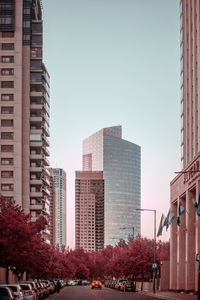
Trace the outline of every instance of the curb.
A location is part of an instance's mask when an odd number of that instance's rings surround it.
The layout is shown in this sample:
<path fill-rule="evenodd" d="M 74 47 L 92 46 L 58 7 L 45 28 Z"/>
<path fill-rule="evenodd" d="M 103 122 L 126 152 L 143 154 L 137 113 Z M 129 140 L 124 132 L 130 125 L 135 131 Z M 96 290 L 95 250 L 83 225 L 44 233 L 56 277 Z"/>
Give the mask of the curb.
<path fill-rule="evenodd" d="M 138 291 L 139 294 L 143 294 L 148 295 L 152 297 L 159 298 L 159 299 L 178 300 L 178 299 L 171 296 L 166 296 L 158 294 L 154 293 L 156 294 L 150 292 L 142 291 L 144 292 Z"/>

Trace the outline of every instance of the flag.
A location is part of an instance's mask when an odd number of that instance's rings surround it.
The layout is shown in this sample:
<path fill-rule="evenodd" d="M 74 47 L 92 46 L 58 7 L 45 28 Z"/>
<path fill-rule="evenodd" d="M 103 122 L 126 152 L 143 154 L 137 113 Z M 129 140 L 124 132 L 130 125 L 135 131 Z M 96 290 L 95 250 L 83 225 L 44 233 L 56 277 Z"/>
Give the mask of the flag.
<path fill-rule="evenodd" d="M 178 214 L 177 221 L 177 225 L 180 226 L 180 216 L 185 213 L 185 209 L 180 201 L 179 200 Z"/>
<path fill-rule="evenodd" d="M 166 231 L 175 219 L 176 218 L 172 211 L 171 210 L 170 208 L 167 215 L 166 219 L 165 217 L 164 226 L 166 226 Z"/>
<path fill-rule="evenodd" d="M 162 214 L 159 227 L 158 229 L 157 236 L 158 238 L 161 234 L 162 236 L 162 230 L 163 232 L 165 218 L 164 214 Z"/>
<path fill-rule="evenodd" d="M 194 208 L 198 216 L 200 216 L 200 195 L 199 193 L 198 204 L 195 200 L 194 204 Z"/>

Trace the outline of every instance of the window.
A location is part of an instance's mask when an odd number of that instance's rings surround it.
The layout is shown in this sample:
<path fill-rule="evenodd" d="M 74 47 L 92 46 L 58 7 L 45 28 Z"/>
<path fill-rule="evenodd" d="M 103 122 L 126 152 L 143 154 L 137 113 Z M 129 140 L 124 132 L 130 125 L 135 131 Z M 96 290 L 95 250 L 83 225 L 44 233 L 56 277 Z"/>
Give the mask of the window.
<path fill-rule="evenodd" d="M 4 191 L 13 191 L 14 189 L 14 185 L 12 184 L 1 184 L 1 190 Z"/>
<path fill-rule="evenodd" d="M 31 82 L 41 82 L 42 80 L 42 73 L 32 73 L 31 72 L 30 77 Z"/>
<path fill-rule="evenodd" d="M 42 23 L 32 23 L 32 33 L 42 33 Z"/>
<path fill-rule="evenodd" d="M 15 109 L 11 106 L 7 107 L 6 106 L 2 106 L 1 109 L 1 113 L 4 114 L 13 114 L 14 110 Z"/>
<path fill-rule="evenodd" d="M 14 136 L 14 133 L 12 132 L 1 132 L 1 139 L 4 140 L 13 140 Z"/>
<path fill-rule="evenodd" d="M 23 25 L 24 28 L 30 28 L 31 22 L 28 20 L 24 20 Z"/>
<path fill-rule="evenodd" d="M 13 165 L 13 158 L 1 158 L 1 165 Z"/>
<path fill-rule="evenodd" d="M 2 37 L 14 37 L 14 32 L 2 32 Z"/>
<path fill-rule="evenodd" d="M 7 75 L 5 76 L 14 75 L 14 70 L 15 69 L 11 68 L 4 69 L 6 68 L 2 69 L 1 70 L 1 75 Z"/>
<path fill-rule="evenodd" d="M 0 18 L 0 22 L 1 26 L 3 24 L 12 24 L 13 23 L 13 19 L 12 16 L 1 16 Z"/>
<path fill-rule="evenodd" d="M 14 146 L 12 145 L 1 145 L 1 152 L 13 152 L 14 150 Z"/>
<path fill-rule="evenodd" d="M 1 84 L 1 88 L 14 88 L 14 81 L 2 81 Z"/>
<path fill-rule="evenodd" d="M 2 43 L 1 47 L 3 51 L 4 50 L 14 50 L 14 43 Z"/>
<path fill-rule="evenodd" d="M 40 60 L 31 60 L 30 63 L 30 68 L 33 70 L 37 70 L 40 69 L 38 70 L 42 69 L 42 61 Z"/>
<path fill-rule="evenodd" d="M 1 122 L 1 126 L 4 127 L 13 127 L 14 122 L 13 119 L 2 119 Z"/>
<path fill-rule="evenodd" d="M 31 51 L 31 57 L 34 58 L 41 58 L 42 56 L 42 49 L 41 48 L 33 47 Z"/>
<path fill-rule="evenodd" d="M 12 94 L 1 94 L 1 101 L 13 101 L 14 99 L 14 95 Z"/>
<path fill-rule="evenodd" d="M 2 56 L 1 58 L 1 62 L 4 63 L 13 63 L 14 61 L 14 56 Z"/>
<path fill-rule="evenodd" d="M 32 38 L 32 45 L 42 45 L 42 36 L 38 35 L 33 35 Z"/>
<path fill-rule="evenodd" d="M 13 171 L 1 171 L 1 177 L 4 178 L 13 178 Z"/>

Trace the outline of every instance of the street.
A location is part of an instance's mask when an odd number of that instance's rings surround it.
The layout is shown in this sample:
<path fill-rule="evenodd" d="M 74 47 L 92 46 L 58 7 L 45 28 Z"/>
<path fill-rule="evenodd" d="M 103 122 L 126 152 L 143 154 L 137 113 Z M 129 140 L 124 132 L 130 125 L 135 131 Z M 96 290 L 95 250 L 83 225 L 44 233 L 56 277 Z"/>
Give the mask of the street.
<path fill-rule="evenodd" d="M 141 295 L 136 292 L 137 293 L 131 292 L 123 292 L 115 291 L 115 290 L 103 287 L 102 290 L 96 289 L 92 290 L 90 286 L 67 286 L 62 289 L 59 294 L 54 294 L 47 299 L 50 300 L 94 300 L 124 300 L 122 299 L 131 300 L 155 300 L 155 297 L 145 296 L 147 295 Z"/>

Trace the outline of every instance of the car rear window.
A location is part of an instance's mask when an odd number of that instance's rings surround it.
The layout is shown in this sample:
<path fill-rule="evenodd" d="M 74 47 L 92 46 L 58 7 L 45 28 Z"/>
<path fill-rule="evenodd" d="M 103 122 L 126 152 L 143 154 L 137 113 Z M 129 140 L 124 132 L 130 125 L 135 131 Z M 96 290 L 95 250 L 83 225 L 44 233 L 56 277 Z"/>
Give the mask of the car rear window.
<path fill-rule="evenodd" d="M 9 286 L 9 287 L 13 292 L 17 292 L 17 287 L 15 286 Z"/>
<path fill-rule="evenodd" d="M 21 285 L 22 290 L 30 290 L 30 287 L 27 285 Z"/>

